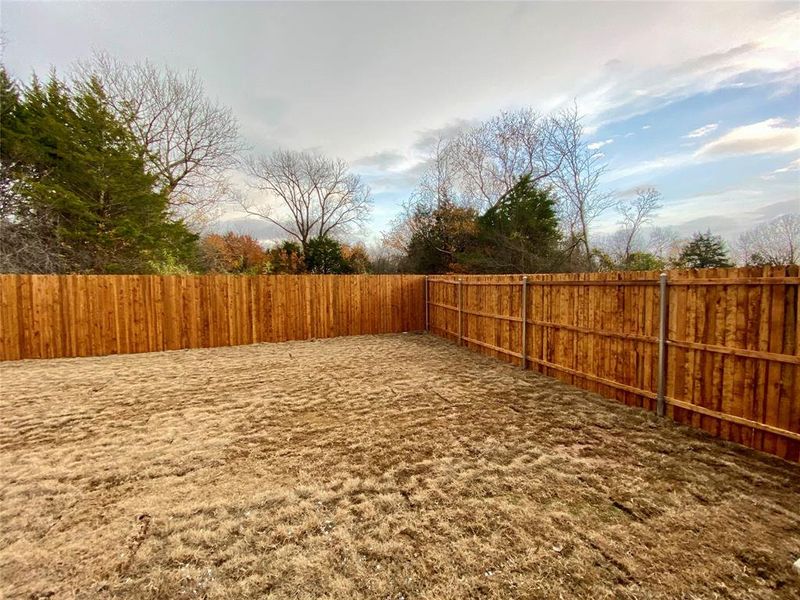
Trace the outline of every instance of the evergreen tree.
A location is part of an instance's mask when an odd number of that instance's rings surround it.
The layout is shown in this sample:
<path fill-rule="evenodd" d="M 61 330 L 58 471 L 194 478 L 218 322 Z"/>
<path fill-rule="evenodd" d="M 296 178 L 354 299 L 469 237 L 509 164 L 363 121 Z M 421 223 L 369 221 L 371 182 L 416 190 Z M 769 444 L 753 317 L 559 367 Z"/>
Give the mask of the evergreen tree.
<path fill-rule="evenodd" d="M 416 229 L 409 243 L 407 259 L 410 270 L 419 273 L 442 273 L 463 270 L 459 263 L 467 252 L 474 246 L 478 230 L 475 210 L 461 207 L 445 200 L 433 210 L 421 206 L 416 208 L 414 218 Z"/>
<path fill-rule="evenodd" d="M 344 258 L 341 244 L 334 239 L 326 236 L 318 236 L 308 241 L 305 256 L 306 267 L 309 272 L 323 274 L 331 274 L 344 273 L 348 272 L 348 266 Z"/>
<path fill-rule="evenodd" d="M 639 251 L 630 253 L 621 266 L 622 270 L 631 271 L 646 271 L 663 270 L 666 266 L 665 262 L 655 255 L 649 252 Z"/>
<path fill-rule="evenodd" d="M 0 154 L 3 164 L 2 232 L 4 239 L 0 252 L 5 270 L 44 272 L 157 272 L 161 266 L 194 261 L 196 238 L 181 222 L 169 219 L 166 195 L 155 191 L 155 178 L 146 173 L 141 149 L 126 126 L 113 116 L 102 88 L 96 80 L 83 81 L 71 89 L 52 75 L 45 86 L 35 80 L 19 95 L 4 70 L 0 79 L 3 107 L 0 129 Z"/>
<path fill-rule="evenodd" d="M 547 190 L 539 188 L 531 182 L 531 175 L 524 175 L 496 204 L 477 220 L 479 231 L 477 245 L 462 259 L 473 270 L 484 272 L 540 272 L 552 270 L 560 260 L 559 245 L 561 239 L 555 207 L 555 200 Z"/>
<path fill-rule="evenodd" d="M 680 268 L 719 268 L 732 267 L 733 265 L 729 257 L 725 242 L 720 236 L 715 236 L 709 230 L 705 233 L 696 233 L 687 245 L 682 250 L 676 262 L 676 266 Z"/>

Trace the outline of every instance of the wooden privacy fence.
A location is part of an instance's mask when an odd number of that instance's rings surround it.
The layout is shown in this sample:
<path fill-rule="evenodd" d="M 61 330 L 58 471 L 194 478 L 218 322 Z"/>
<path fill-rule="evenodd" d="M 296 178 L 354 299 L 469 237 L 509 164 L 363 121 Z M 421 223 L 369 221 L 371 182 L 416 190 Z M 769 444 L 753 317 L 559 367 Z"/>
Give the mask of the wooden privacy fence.
<path fill-rule="evenodd" d="M 727 269 L 668 272 L 662 294 L 658 272 L 500 276 L 445 276 L 428 278 L 426 297 L 426 321 L 431 332 L 449 338 L 474 350 L 553 376 L 575 385 L 650 410 L 658 409 L 659 399 L 667 415 L 681 423 L 697 427 L 723 439 L 733 441 L 795 461 L 800 459 L 800 316 L 798 267 L 754 269 Z"/>
<path fill-rule="evenodd" d="M 176 276 L 0 275 L 0 360 L 86 356 L 234 345 L 350 335 L 399 332 L 424 329 L 424 277 L 411 275 L 376 275 Z"/>
<path fill-rule="evenodd" d="M 635 406 L 653 410 L 660 406 L 676 421 L 704 429 L 710 434 L 800 462 L 800 313 L 798 267 L 668 272 L 662 293 L 658 272 L 508 276 L 321 276 L 98 276 L 0 275 L 0 360 L 102 355 L 428 329 L 478 351 L 533 369 Z"/>

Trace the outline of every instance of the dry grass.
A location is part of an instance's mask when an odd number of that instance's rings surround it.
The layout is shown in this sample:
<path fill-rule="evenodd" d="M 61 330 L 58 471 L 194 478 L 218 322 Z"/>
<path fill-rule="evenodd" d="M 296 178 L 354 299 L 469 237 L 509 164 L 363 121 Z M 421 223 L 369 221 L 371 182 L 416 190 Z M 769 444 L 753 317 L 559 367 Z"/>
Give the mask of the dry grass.
<path fill-rule="evenodd" d="M 522 598 L 755 598 L 800 597 L 800 580 L 790 569 L 800 550 L 800 468 L 780 460 L 729 446 L 547 378 L 492 361 L 429 336 L 390 335 L 141 355 L 0 364 L 2 383 L 0 588 L 6 597 L 231 598 L 453 598 L 457 597 Z"/>

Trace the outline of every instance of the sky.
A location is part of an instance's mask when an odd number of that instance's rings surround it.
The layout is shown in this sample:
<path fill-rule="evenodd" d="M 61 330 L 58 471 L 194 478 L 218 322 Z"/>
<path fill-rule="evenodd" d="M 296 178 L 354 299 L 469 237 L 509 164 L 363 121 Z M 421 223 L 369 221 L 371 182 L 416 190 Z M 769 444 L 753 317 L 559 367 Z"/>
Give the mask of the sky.
<path fill-rule="evenodd" d="M 127 61 L 145 60 L 199 72 L 210 95 L 233 109 L 252 153 L 267 153 L 276 149 L 312 150 L 347 160 L 371 187 L 375 205 L 365 236 L 376 240 L 414 188 L 426 155 L 426 141 L 512 108 L 529 106 L 546 114 L 577 101 L 592 145 L 602 152 L 609 168 L 602 185 L 623 195 L 638 186 L 655 186 L 664 197 L 656 222 L 687 235 L 709 229 L 732 240 L 742 231 L 781 214 L 800 211 L 800 3 L 741 2 L 641 2 L 421 3 L 403 2 L 26 3 L 0 2 L 3 62 L 15 78 L 26 81 L 53 68 L 67 75 L 74 63 L 100 50 Z M 269 228 L 245 218 L 232 206 L 226 206 L 215 227 L 269 238 Z M 595 224 L 595 233 L 612 232 L 619 217 L 610 211 Z"/>

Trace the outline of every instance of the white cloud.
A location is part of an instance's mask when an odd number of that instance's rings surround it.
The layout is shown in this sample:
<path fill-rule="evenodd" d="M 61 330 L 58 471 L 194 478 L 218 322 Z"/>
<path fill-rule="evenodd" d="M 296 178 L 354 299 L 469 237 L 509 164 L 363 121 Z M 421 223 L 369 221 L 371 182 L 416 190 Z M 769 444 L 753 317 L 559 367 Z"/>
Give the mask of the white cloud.
<path fill-rule="evenodd" d="M 800 150 L 800 125 L 791 126 L 781 119 L 772 118 L 756 123 L 735 128 L 715 140 L 707 143 L 696 152 L 696 156 L 720 156 L 782 153 Z"/>
<path fill-rule="evenodd" d="M 694 152 L 679 152 L 641 161 L 609 171 L 604 180 L 610 183 L 629 177 L 649 175 L 653 173 L 673 170 L 689 165 L 693 165 L 717 161 L 729 156 L 759 154 L 784 153 L 800 150 L 800 125 L 792 126 L 780 119 L 770 119 L 757 123 L 735 128 L 718 138 L 707 143 Z M 772 179 L 778 174 L 800 170 L 800 158 L 786 166 L 763 176 L 762 179 Z M 691 146 L 691 144 L 681 144 L 681 146 Z"/>
<path fill-rule="evenodd" d="M 406 160 L 403 154 L 394 150 L 387 150 L 368 155 L 352 161 L 353 167 L 361 167 L 372 168 L 380 170 L 390 170 L 402 164 Z"/>
<path fill-rule="evenodd" d="M 770 86 L 778 96 L 794 92 L 800 73 L 800 43 L 797 34 L 797 11 L 785 11 L 766 21 L 755 20 L 735 33 L 730 29 L 720 37 L 709 37 L 704 50 L 686 54 L 677 53 L 672 57 L 662 56 L 652 47 L 641 60 L 631 59 L 610 63 L 576 95 L 595 125 L 599 127 L 645 114 L 671 103 L 699 93 L 709 93 L 719 89 Z M 724 30 L 715 28 L 715 33 L 720 34 Z M 716 15 L 724 20 L 726 16 Z"/>
<path fill-rule="evenodd" d="M 643 126 L 642 125 L 642 130 L 647 130 L 651 128 L 652 126 L 648 124 L 647 124 Z"/>
<path fill-rule="evenodd" d="M 588 144 L 588 148 L 592 150 L 594 150 L 602 148 L 602 147 L 607 145 L 613 143 L 613 138 L 612 138 L 601 141 L 600 141 Z"/>
<path fill-rule="evenodd" d="M 143 46 L 152 61 L 198 70 L 211 96 L 230 106 L 240 118 L 244 135 L 260 152 L 278 148 L 317 148 L 324 153 L 354 161 L 365 177 L 384 174 L 384 179 L 370 178 L 376 194 L 385 191 L 385 205 L 405 199 L 414 181 L 415 162 L 426 155 L 438 132 L 496 113 L 499 108 L 530 104 L 545 113 L 575 99 L 586 116 L 586 135 L 594 135 L 604 123 L 623 121 L 696 94 L 732 87 L 760 87 L 771 90 L 795 90 L 800 72 L 796 7 L 771 3 L 637 3 L 583 3 L 579 20 L 574 19 L 575 5 L 554 3 L 538 4 L 468 3 L 455 12 L 450 4 L 357 3 L 345 4 L 245 3 L 235 11 L 223 3 L 194 4 L 190 24 L 180 4 L 113 3 L 69 4 L 4 3 L 3 28 L 9 33 L 3 61 L 12 72 L 24 78 L 34 69 L 44 75 L 52 65 L 64 74 L 75 59 L 86 58 L 93 48 L 105 49 L 125 60 L 141 59 Z M 684 147 L 676 153 L 626 167 L 615 177 L 659 172 L 718 157 L 719 146 L 696 158 Z M 557 44 L 560 52 L 547 63 L 513 60 L 520 56 L 544 56 Z M 637 133 L 648 129 L 646 116 L 635 128 Z M 240 60 L 242 56 L 266 57 L 257 61 Z M 703 27 L 686 27 L 687 23 L 703 23 Z M 295 44 L 300 31 L 305 43 Z M 633 125 L 625 137 L 634 137 Z"/>
<path fill-rule="evenodd" d="M 703 137 L 714 131 L 718 128 L 719 124 L 717 123 L 710 123 L 694 130 L 682 137 L 687 138 L 698 138 Z"/>
<path fill-rule="evenodd" d="M 599 125 L 593 124 L 591 125 L 584 125 L 583 129 L 583 133 L 588 136 L 591 136 L 595 134 L 599 128 Z"/>
<path fill-rule="evenodd" d="M 611 183 L 624 178 L 635 176 L 640 176 L 653 173 L 653 172 L 669 170 L 681 167 L 695 160 L 692 154 L 673 154 L 639 162 L 625 167 L 613 170 L 608 172 L 605 178 L 606 182 Z"/>
<path fill-rule="evenodd" d="M 755 187 L 734 187 L 726 188 L 668 201 L 658 214 L 664 221 L 686 234 L 710 229 L 715 233 L 731 238 L 759 223 L 767 221 L 787 212 L 796 212 L 798 200 L 796 191 L 786 186 L 781 186 L 768 190 L 757 184 Z"/>
<path fill-rule="evenodd" d="M 777 174 L 794 171 L 800 171 L 800 157 L 790 163 L 785 167 L 777 169 L 773 172 Z"/>
<path fill-rule="evenodd" d="M 775 179 L 776 176 L 784 173 L 795 172 L 800 171 L 800 158 L 798 158 L 788 164 L 784 167 L 776 169 L 769 173 L 761 176 L 762 179 L 766 180 L 770 180 Z"/>

